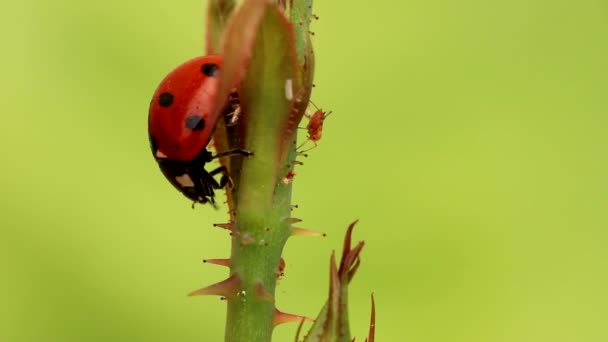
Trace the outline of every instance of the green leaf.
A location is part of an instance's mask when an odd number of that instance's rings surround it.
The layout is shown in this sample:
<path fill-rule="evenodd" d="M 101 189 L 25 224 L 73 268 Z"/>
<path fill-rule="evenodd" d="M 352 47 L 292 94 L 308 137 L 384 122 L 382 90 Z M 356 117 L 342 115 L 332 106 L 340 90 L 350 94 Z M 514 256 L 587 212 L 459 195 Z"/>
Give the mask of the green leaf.
<path fill-rule="evenodd" d="M 374 295 L 372 292 L 371 299 L 371 306 L 372 304 L 371 313 L 370 324 L 368 336 L 365 341 L 368 342 L 374 342 L 375 340 L 375 302 Z"/>
<path fill-rule="evenodd" d="M 268 4 L 267 1 L 261 0 L 247 1 L 241 5 L 237 11 L 233 10 L 236 3 L 232 0 L 211 0 L 208 9 L 208 15 L 209 19 L 207 35 L 207 52 L 220 53 L 224 56 L 215 107 L 218 111 L 223 110 L 232 90 L 242 78 L 246 62 L 250 56 L 255 35 L 265 9 Z M 243 148 L 240 135 L 240 128 L 238 124 L 230 127 L 223 121 L 219 121 L 214 134 L 214 142 L 217 152 L 221 152 L 236 148 Z M 222 157 L 219 162 L 228 169 L 236 190 L 240 184 L 240 178 L 237 171 L 241 168 L 241 158 Z M 227 200 L 232 222 L 234 218 L 233 214 L 236 208 L 237 196 L 227 189 Z"/>
<path fill-rule="evenodd" d="M 216 54 L 220 52 L 221 48 L 221 42 L 222 36 L 229 18 L 235 7 L 235 0 L 209 0 L 207 10 L 206 45 L 206 54 Z"/>
<path fill-rule="evenodd" d="M 246 74 L 240 85 L 239 91 L 243 115 L 240 122 L 244 127 L 245 148 L 254 152 L 255 156 L 245 161 L 241 177 L 243 181 L 240 191 L 240 200 L 257 202 L 262 201 L 270 205 L 275 185 L 279 179 L 278 174 L 286 162 L 288 147 L 293 145 L 292 141 L 285 141 L 285 128 L 292 126 L 297 127 L 299 122 L 289 122 L 290 115 L 295 102 L 294 94 L 300 93 L 301 81 L 299 70 L 297 66 L 292 26 L 275 5 L 267 4 L 263 19 L 258 27 L 250 59 L 246 64 Z M 244 58 L 249 57 L 240 44 L 235 50 L 239 49 Z M 255 184 L 257 189 L 246 189 L 245 180 L 248 185 Z"/>
<path fill-rule="evenodd" d="M 205 44 L 205 49 L 207 54 L 220 54 L 222 47 L 222 38 L 229 19 L 236 5 L 234 0 L 209 0 L 207 8 L 207 13 Z M 235 133 L 236 130 L 227 126 L 225 120 L 218 120 L 213 138 L 213 144 L 217 153 L 219 153 L 240 147 L 238 138 Z M 240 168 L 241 158 L 221 157 L 220 164 L 227 168 L 229 174 L 232 175 L 232 181 L 236 188 L 239 182 L 238 174 L 232 171 Z M 236 200 L 231 190 L 227 188 L 226 191 L 227 201 L 231 215 L 231 220 L 233 219 L 232 214 L 236 206 Z"/>

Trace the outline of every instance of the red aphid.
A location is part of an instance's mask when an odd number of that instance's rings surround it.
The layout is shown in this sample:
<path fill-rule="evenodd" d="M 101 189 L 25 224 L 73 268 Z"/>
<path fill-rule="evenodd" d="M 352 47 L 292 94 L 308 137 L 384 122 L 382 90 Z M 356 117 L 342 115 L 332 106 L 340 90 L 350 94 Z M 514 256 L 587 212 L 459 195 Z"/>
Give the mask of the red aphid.
<path fill-rule="evenodd" d="M 321 108 L 317 108 L 317 110 L 312 114 L 304 114 L 309 119 L 309 123 L 307 124 L 306 128 L 308 135 L 307 141 L 313 142 L 314 146 L 306 150 L 300 151 L 302 153 L 310 150 L 317 147 L 317 143 L 322 137 L 323 127 L 325 119 L 333 112 L 324 112 Z M 306 142 L 306 141 L 302 144 L 297 148 L 301 148 Z"/>
<path fill-rule="evenodd" d="M 317 109 L 312 115 L 308 116 L 309 122 L 306 128 L 308 133 L 308 139 L 314 142 L 316 142 L 320 140 L 322 136 L 322 133 L 324 121 L 332 112 L 325 112 L 321 109 Z"/>
<path fill-rule="evenodd" d="M 295 177 L 296 173 L 293 171 L 289 171 L 285 176 L 282 181 L 286 185 L 292 182 L 294 177 Z"/>

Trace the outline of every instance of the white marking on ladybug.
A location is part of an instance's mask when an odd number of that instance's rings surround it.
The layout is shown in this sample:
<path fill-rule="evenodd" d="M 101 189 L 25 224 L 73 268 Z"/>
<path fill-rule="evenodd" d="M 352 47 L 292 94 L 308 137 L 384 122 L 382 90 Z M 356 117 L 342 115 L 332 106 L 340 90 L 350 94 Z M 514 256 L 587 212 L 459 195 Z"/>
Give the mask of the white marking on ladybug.
<path fill-rule="evenodd" d="M 155 155 L 157 158 L 161 158 L 165 159 L 169 157 L 159 150 L 157 150 L 155 154 Z"/>
<path fill-rule="evenodd" d="M 287 79 L 285 83 L 285 96 L 287 100 L 291 101 L 293 98 L 293 83 L 292 79 Z"/>
<path fill-rule="evenodd" d="M 191 178 L 188 174 L 184 174 L 180 176 L 176 176 L 175 179 L 182 187 L 194 187 L 194 184 Z"/>

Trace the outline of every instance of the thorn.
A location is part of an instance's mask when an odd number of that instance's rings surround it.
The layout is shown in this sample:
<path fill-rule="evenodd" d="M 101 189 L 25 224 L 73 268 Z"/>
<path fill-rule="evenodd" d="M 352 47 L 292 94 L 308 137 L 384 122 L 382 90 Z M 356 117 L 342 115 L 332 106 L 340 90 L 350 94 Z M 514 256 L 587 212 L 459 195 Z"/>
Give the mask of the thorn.
<path fill-rule="evenodd" d="M 234 228 L 234 222 L 231 222 L 227 223 L 217 223 L 212 225 L 215 227 L 222 228 L 227 230 L 231 230 L 231 232 Z"/>
<path fill-rule="evenodd" d="M 240 281 L 237 275 L 233 274 L 228 278 L 222 281 L 189 293 L 188 296 L 214 295 L 223 296 L 221 297 L 230 298 L 237 294 L 240 286 Z"/>
<path fill-rule="evenodd" d="M 254 287 L 255 293 L 258 297 L 258 298 L 266 300 L 270 302 L 274 302 L 274 298 L 272 294 L 267 291 L 261 282 L 257 282 Z"/>
<path fill-rule="evenodd" d="M 284 323 L 297 322 L 306 321 L 310 322 L 314 322 L 314 320 L 305 316 L 296 315 L 287 313 L 285 313 L 275 308 L 275 313 L 273 319 L 273 326 L 277 327 L 276 326 Z"/>
<path fill-rule="evenodd" d="M 302 222 L 302 219 L 291 217 L 289 217 L 285 219 L 286 223 L 291 224 L 295 223 Z"/>
<path fill-rule="evenodd" d="M 241 246 L 245 246 L 250 244 L 254 242 L 255 240 L 253 236 L 251 234 L 247 233 L 242 236 L 240 243 Z"/>
<path fill-rule="evenodd" d="M 319 231 L 302 228 L 296 227 L 292 227 L 292 231 L 291 236 L 323 236 L 323 237 L 327 236 L 327 234 Z"/>
<path fill-rule="evenodd" d="M 204 259 L 203 262 L 204 263 L 214 264 L 217 265 L 229 267 L 230 265 L 230 259 Z"/>

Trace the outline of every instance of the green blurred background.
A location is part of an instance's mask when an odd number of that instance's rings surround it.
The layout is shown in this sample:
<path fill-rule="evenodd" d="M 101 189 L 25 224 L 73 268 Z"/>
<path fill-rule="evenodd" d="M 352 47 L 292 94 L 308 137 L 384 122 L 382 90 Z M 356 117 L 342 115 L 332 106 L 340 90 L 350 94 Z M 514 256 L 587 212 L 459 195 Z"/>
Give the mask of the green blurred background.
<path fill-rule="evenodd" d="M 320 17 L 312 26 L 317 54 L 317 71 L 313 101 L 335 113 L 327 119 L 324 139 L 297 170 L 294 197 L 303 226 L 327 231 L 327 239 L 301 238 L 290 241 L 286 247 L 287 275 L 278 288 L 277 300 L 282 310 L 315 316 L 326 298 L 329 254 L 339 247 L 348 222 L 360 218 L 354 238 L 366 240 L 362 265 L 351 287 L 351 322 L 360 342 L 368 329 L 370 292 L 376 292 L 378 341 L 608 341 L 608 6 L 606 0 L 471 1 L 379 0 L 346 2 L 317 1 L 315 11 Z M 222 341 L 225 304 L 215 298 L 186 298 L 185 293 L 226 277 L 226 269 L 200 263 L 203 258 L 228 256 L 230 246 L 226 233 L 210 226 L 226 220 L 225 211 L 200 206 L 195 209 L 164 180 L 149 152 L 146 127 L 148 103 L 155 86 L 173 66 L 202 52 L 202 0 L 166 1 L 38 1 L 4 2 L 0 23 L 2 38 L 2 105 L 0 189 L 0 341 Z M 296 325 L 278 327 L 275 341 L 292 341 Z"/>

